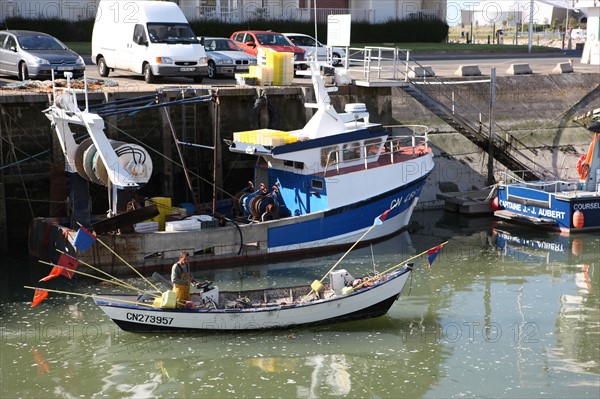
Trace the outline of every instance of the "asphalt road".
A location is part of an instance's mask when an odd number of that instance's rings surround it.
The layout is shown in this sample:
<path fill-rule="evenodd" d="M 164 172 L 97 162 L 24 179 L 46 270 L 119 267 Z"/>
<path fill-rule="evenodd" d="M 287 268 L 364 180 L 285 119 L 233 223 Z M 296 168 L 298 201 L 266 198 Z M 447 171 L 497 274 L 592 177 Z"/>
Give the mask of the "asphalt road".
<path fill-rule="evenodd" d="M 442 78 L 452 78 L 456 77 L 455 73 L 460 65 L 478 65 L 483 76 L 489 76 L 492 68 L 496 68 L 497 76 L 507 75 L 507 70 L 511 64 L 528 64 L 532 70 L 534 74 L 551 74 L 558 63 L 571 62 L 575 73 L 600 73 L 600 67 L 596 65 L 580 64 L 581 52 L 557 52 L 544 54 L 439 54 L 417 54 L 414 59 L 419 65 L 431 67 L 437 77 Z M 112 83 L 116 83 L 119 91 L 154 91 L 157 87 L 166 86 L 221 87 L 232 87 L 237 85 L 233 76 L 214 79 L 205 78 L 201 84 L 195 84 L 190 78 L 161 78 L 154 84 L 146 84 L 141 75 L 123 71 L 113 71 L 108 78 Z M 12 91 L 11 84 L 19 83 L 15 77 L 0 76 L 0 89 L 5 93 Z M 89 56 L 83 55 L 89 63 L 86 68 L 88 78 L 95 79 L 102 79 L 97 72 L 96 66 L 89 61 Z M 391 63 L 384 60 L 381 78 L 391 78 Z M 293 85 L 307 85 L 311 83 L 307 77 L 296 77 Z M 353 68 L 351 74 L 353 78 L 360 79 L 361 73 Z"/>

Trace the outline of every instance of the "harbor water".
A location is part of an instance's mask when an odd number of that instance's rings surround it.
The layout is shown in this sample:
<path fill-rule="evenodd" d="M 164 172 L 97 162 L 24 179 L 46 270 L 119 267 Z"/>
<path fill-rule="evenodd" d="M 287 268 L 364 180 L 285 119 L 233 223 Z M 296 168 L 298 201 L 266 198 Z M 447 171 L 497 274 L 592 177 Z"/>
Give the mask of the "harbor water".
<path fill-rule="evenodd" d="M 4 259 L 0 309 L 0 398 L 127 398 L 166 397 L 189 398 L 454 398 L 472 397 L 517 398 L 599 398 L 600 390 L 600 234 L 566 236 L 498 223 L 491 217 L 463 218 L 441 211 L 415 212 L 408 230 L 385 241 L 351 251 L 339 265 L 356 276 L 389 267 L 442 242 L 449 241 L 430 268 L 424 256 L 416 260 L 413 276 L 387 315 L 373 319 L 314 327 L 272 331 L 139 334 L 122 332 L 86 297 L 52 294 L 37 307 L 29 306 L 34 293 L 21 287 L 34 284 L 25 258 Z M 210 279 L 223 291 L 302 284 L 319 279 L 343 254 L 339 253 L 288 262 L 194 272 L 196 279 Z M 77 277 L 72 280 L 61 278 L 45 283 L 48 288 L 87 294 L 116 291 L 114 287 Z M 131 285 L 145 286 L 141 278 L 128 278 Z"/>

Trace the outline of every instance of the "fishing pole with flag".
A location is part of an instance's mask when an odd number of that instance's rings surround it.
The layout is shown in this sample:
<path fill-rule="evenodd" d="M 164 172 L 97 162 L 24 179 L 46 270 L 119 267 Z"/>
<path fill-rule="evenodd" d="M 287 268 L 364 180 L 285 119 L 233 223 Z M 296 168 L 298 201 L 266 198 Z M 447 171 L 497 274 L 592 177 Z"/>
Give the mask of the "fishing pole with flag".
<path fill-rule="evenodd" d="M 56 265 L 52 269 L 50 273 L 45 277 L 39 280 L 41 282 L 45 282 L 62 275 L 71 280 L 77 267 L 79 262 L 76 258 L 64 253 L 62 253 Z M 80 252 L 84 252 L 92 246 L 96 240 L 96 236 L 82 226 L 77 231 L 73 244 Z M 32 301 L 32 307 L 36 306 L 48 297 L 48 291 L 41 288 L 37 288 L 34 293 L 34 297 Z"/>
<path fill-rule="evenodd" d="M 428 268 L 431 268 L 431 266 L 438 255 L 443 246 L 443 244 L 441 244 L 428 250 L 426 255 L 428 262 Z"/>

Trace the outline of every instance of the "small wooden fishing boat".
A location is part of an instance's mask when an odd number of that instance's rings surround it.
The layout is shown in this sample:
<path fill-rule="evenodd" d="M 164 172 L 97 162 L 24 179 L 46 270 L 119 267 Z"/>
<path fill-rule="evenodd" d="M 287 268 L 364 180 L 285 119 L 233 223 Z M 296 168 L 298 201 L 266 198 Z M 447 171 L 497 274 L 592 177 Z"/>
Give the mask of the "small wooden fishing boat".
<path fill-rule="evenodd" d="M 46 282 L 61 275 L 71 278 L 75 273 L 113 284 L 129 290 L 134 294 L 85 294 L 38 287 L 24 286 L 35 291 L 32 306 L 37 306 L 52 292 L 92 298 L 104 313 L 109 316 L 122 330 L 136 332 L 182 331 L 221 331 L 277 329 L 371 318 L 385 314 L 399 296 L 411 275 L 413 268 L 412 260 L 426 254 L 430 266 L 446 242 L 394 265 L 383 271 L 356 279 L 345 270 L 336 268 L 344 258 L 372 229 L 383 225 L 390 209 L 374 220 L 374 224 L 324 275 L 322 279 L 306 285 L 238 291 L 222 291 L 208 281 L 195 287 L 188 301 L 178 301 L 171 282 L 155 272 L 153 277 L 159 281 L 163 289 L 152 283 L 99 239 L 97 240 L 140 276 L 153 290 L 142 290 L 101 270 L 94 266 L 63 253 L 66 259 L 58 264 L 39 261 L 53 267 L 49 275 L 39 281 Z M 79 263 L 110 278 L 105 278 L 76 270 Z"/>
<path fill-rule="evenodd" d="M 412 273 L 412 263 L 406 263 L 389 271 L 372 276 L 355 279 L 344 269 L 329 272 L 329 282 L 322 283 L 315 281 L 311 285 L 243 291 L 220 292 L 212 283 L 205 283 L 200 292 L 193 294 L 184 307 L 177 303 L 173 291 L 161 293 L 147 293 L 136 295 L 92 295 L 95 302 L 122 330 L 136 332 L 182 331 L 204 330 L 217 331 L 276 329 L 370 318 L 384 315 L 399 296 Z"/>

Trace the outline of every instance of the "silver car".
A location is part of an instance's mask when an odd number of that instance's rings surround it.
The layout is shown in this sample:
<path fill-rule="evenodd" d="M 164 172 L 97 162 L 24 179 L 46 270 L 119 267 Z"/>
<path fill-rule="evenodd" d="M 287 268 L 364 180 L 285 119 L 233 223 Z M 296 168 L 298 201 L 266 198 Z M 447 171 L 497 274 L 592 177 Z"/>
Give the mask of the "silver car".
<path fill-rule="evenodd" d="M 20 80 L 26 80 L 31 78 L 44 79 L 50 79 L 52 69 L 57 77 L 64 76 L 64 72 L 72 72 L 74 78 L 83 77 L 85 69 L 85 63 L 81 56 L 69 49 L 57 39 L 45 33 L 20 30 L 6 30 L 0 32 L 0 74 L 16 75 Z"/>
<path fill-rule="evenodd" d="M 307 59 L 314 57 L 315 50 L 319 61 L 327 61 L 327 46 L 322 44 L 311 36 L 299 33 L 282 33 L 285 36 L 297 46 L 305 50 Z M 344 49 L 340 47 L 332 47 L 332 66 L 340 66 L 346 56 L 346 53 Z"/>
<path fill-rule="evenodd" d="M 249 71 L 249 66 L 258 64 L 255 56 L 248 54 L 239 48 L 235 42 L 228 38 L 212 38 L 208 37 L 203 39 L 206 53 L 208 60 L 208 72 L 207 74 L 209 78 L 214 78 L 220 75 L 231 75 L 237 73 L 245 73 Z"/>

